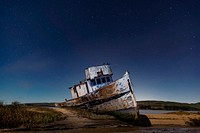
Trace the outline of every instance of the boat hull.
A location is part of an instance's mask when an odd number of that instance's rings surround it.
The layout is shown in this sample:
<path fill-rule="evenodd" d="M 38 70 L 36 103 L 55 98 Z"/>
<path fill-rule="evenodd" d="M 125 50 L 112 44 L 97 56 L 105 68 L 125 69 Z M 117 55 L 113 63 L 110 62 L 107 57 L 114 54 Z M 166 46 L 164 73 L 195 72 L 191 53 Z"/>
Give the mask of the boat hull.
<path fill-rule="evenodd" d="M 92 111 L 100 113 L 107 113 L 119 117 L 117 118 L 127 119 L 131 119 L 133 120 L 138 118 L 138 112 L 136 100 L 133 92 L 133 88 L 128 72 L 126 72 L 123 77 L 95 91 L 84 96 L 69 100 L 62 104 L 61 106 L 72 106 L 80 108 L 92 110 Z"/>

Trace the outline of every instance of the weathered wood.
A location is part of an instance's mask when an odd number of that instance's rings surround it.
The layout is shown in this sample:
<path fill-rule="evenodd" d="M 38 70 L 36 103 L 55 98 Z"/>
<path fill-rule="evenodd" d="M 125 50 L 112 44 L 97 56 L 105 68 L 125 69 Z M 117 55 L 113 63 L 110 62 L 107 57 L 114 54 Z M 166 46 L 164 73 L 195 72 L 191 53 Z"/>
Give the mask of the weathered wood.
<path fill-rule="evenodd" d="M 120 116 L 124 118 L 127 118 L 135 120 L 138 118 L 138 112 L 136 100 L 133 89 L 133 86 L 130 79 L 129 74 L 128 72 L 125 73 L 122 78 L 119 79 L 115 81 L 110 80 L 110 81 L 105 78 L 107 77 L 111 79 L 112 79 L 112 75 L 111 68 L 107 65 L 103 66 L 99 66 L 95 67 L 87 68 L 86 71 L 86 79 L 79 83 L 81 84 L 75 85 L 76 86 L 70 88 L 71 94 L 72 92 L 73 99 L 67 101 L 60 104 L 60 106 L 71 106 L 88 109 L 101 113 L 107 113 L 115 115 L 119 117 Z M 91 82 L 91 81 L 95 79 L 97 79 L 96 80 Z M 99 85 L 98 82 L 102 82 Z M 92 82 L 96 82 L 97 81 L 97 83 L 92 83 Z"/>

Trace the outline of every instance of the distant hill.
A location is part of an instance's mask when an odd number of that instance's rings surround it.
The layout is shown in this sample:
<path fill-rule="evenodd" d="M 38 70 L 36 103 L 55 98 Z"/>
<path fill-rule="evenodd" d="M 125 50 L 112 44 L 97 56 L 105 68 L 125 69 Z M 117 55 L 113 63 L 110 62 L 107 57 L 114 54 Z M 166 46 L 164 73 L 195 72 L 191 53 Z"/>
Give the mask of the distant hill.
<path fill-rule="evenodd" d="M 139 109 L 146 109 L 161 110 L 179 110 L 194 111 L 200 111 L 200 102 L 196 103 L 190 103 L 192 104 L 186 103 L 173 102 L 167 101 L 138 101 L 137 104 L 138 102 Z"/>

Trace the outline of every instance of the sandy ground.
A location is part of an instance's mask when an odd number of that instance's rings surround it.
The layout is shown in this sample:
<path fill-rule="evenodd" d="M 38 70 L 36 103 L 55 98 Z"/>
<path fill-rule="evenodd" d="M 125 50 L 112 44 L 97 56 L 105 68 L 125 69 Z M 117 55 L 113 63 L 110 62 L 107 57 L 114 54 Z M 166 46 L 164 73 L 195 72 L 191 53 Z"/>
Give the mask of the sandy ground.
<path fill-rule="evenodd" d="M 170 132 L 175 133 L 189 133 L 187 132 L 196 133 L 200 133 L 200 127 L 189 127 L 184 123 L 190 119 L 188 118 L 200 118 L 200 114 L 179 115 L 181 114 L 149 114 L 146 116 L 150 119 L 152 126 L 150 127 L 136 127 L 120 121 L 116 119 L 97 120 L 93 120 L 86 118 L 83 117 L 78 114 L 75 111 L 64 108 L 53 108 L 57 111 L 62 112 L 64 116 L 67 116 L 66 119 L 52 123 L 43 125 L 38 125 L 30 129 L 23 128 L 25 127 L 14 129 L 0 130 L 0 132 L 3 131 L 8 131 L 6 132 L 15 131 L 19 131 L 17 132 L 23 131 L 28 130 L 29 132 L 30 133 L 34 132 L 34 133 L 39 131 L 42 133 L 52 132 L 53 133 L 66 133 L 71 132 L 69 133 L 78 132 L 85 133 L 89 132 L 93 133 L 93 132 L 97 133 L 106 132 L 118 132 L 122 133 L 122 132 L 126 133 L 126 132 L 130 133 L 134 132 L 135 133 L 166 133 Z"/>
<path fill-rule="evenodd" d="M 104 120 L 93 120 L 81 117 L 75 112 L 74 111 L 62 108 L 55 108 L 55 110 L 59 111 L 68 116 L 66 120 L 68 124 L 72 129 L 73 130 L 67 130 L 71 133 L 72 132 L 79 132 L 84 133 L 89 132 L 93 133 L 94 132 L 98 133 L 105 132 L 117 132 L 142 133 L 169 133 L 167 132 L 176 133 L 200 133 L 200 127 L 190 127 L 185 123 L 190 120 L 188 119 L 191 118 L 200 118 L 200 114 L 192 114 L 194 113 L 188 114 L 148 114 L 147 116 L 151 122 L 152 126 L 150 127 L 135 127 L 126 123 L 116 120 L 118 119 Z"/>
<path fill-rule="evenodd" d="M 200 119 L 200 114 L 195 113 L 185 114 L 172 114 L 168 113 L 170 114 L 148 114 L 146 115 L 149 119 L 153 127 L 154 126 L 184 126 L 188 127 L 188 125 L 186 124 L 189 120 L 190 118 L 195 119 Z M 62 112 L 62 113 L 67 115 L 68 116 L 67 121 L 74 127 L 78 127 L 76 126 L 82 127 L 87 125 L 91 125 L 96 124 L 101 126 L 104 125 L 111 125 L 111 126 L 116 124 L 116 126 L 127 126 L 127 124 L 119 121 L 117 119 L 111 120 L 92 120 L 85 118 L 82 117 L 77 114 L 71 110 L 69 110 L 62 108 L 55 108 L 56 111 Z M 79 124 L 77 126 L 77 122 L 78 120 Z"/>
<path fill-rule="evenodd" d="M 89 128 L 104 127 L 111 127 L 116 126 L 114 127 L 123 126 L 128 126 L 128 124 L 120 121 L 114 118 L 113 119 L 99 120 L 93 120 L 86 118 L 83 117 L 78 114 L 75 111 L 64 108 L 53 108 L 57 111 L 61 112 L 65 115 L 67 116 L 66 120 L 64 120 L 65 124 L 67 124 L 69 128 L 84 128 L 91 127 Z"/>

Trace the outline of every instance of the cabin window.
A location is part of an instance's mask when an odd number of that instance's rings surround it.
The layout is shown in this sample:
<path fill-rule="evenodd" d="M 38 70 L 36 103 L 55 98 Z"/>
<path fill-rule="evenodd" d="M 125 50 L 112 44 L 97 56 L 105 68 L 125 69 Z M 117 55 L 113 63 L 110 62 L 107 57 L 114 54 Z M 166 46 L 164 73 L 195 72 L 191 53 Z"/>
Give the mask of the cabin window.
<path fill-rule="evenodd" d="M 101 81 L 99 77 L 96 81 L 97 81 L 97 84 L 101 84 Z"/>
<path fill-rule="evenodd" d="M 105 77 L 102 78 L 102 83 L 105 83 L 106 81 Z"/>
<path fill-rule="evenodd" d="M 110 77 L 106 77 L 106 81 L 109 82 L 110 82 Z"/>
<path fill-rule="evenodd" d="M 99 72 L 97 72 L 98 77 L 99 76 L 102 76 L 103 74 L 103 72 L 101 71 Z"/>
<path fill-rule="evenodd" d="M 96 83 L 94 79 L 91 80 L 91 84 L 92 86 L 96 85 Z"/>

